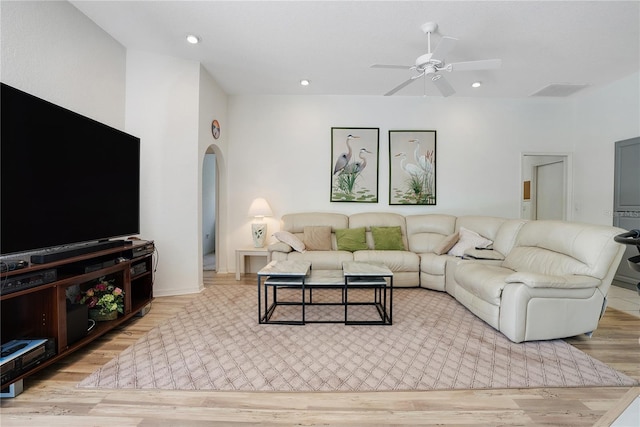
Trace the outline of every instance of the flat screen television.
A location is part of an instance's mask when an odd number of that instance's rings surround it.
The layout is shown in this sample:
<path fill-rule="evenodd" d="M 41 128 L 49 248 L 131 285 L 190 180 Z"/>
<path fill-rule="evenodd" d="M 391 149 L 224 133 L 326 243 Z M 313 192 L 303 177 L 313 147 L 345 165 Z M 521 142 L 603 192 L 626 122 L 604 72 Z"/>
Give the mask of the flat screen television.
<path fill-rule="evenodd" d="M 139 233 L 140 193 L 140 139 L 136 137 L 1 83 L 0 102 L 0 256 L 89 242 L 96 242 Z"/>

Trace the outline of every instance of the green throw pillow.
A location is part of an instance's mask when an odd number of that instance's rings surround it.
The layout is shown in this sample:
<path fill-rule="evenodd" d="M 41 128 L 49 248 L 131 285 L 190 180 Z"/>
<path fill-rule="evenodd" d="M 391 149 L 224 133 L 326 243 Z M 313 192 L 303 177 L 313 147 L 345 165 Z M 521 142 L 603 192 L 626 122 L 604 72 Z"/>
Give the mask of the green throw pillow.
<path fill-rule="evenodd" d="M 371 227 L 371 230 L 374 242 L 374 246 L 376 250 L 405 250 L 404 246 L 400 226 L 395 226 L 393 227 Z"/>
<path fill-rule="evenodd" d="M 350 251 L 351 252 L 359 250 L 364 250 L 368 249 L 366 242 L 365 227 L 359 227 L 361 228 L 345 229 L 339 229 L 335 230 L 335 235 L 336 237 L 338 250 Z"/>

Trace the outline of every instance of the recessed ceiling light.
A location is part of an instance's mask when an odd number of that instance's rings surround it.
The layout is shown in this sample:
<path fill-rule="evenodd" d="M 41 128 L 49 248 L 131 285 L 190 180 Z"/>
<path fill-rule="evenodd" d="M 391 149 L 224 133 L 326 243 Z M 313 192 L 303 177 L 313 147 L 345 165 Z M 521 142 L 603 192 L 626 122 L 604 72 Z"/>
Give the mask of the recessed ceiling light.
<path fill-rule="evenodd" d="M 472 85 L 470 85 L 474 88 L 477 88 L 481 86 L 483 84 L 479 81 L 475 81 L 477 82 L 472 83 Z"/>
<path fill-rule="evenodd" d="M 302 79 L 301 81 L 300 79 L 300 85 L 305 86 L 309 86 L 310 84 L 310 80 L 306 79 Z"/>
<path fill-rule="evenodd" d="M 194 35 L 187 35 L 186 39 L 187 39 L 188 42 L 192 44 L 196 44 L 200 42 L 200 38 Z"/>

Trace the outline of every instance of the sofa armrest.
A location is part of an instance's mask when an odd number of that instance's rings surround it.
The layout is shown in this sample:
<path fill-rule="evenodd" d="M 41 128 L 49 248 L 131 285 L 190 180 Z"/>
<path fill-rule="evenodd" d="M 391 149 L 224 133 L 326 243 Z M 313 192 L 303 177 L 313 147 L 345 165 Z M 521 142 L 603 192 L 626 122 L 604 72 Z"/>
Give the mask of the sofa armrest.
<path fill-rule="evenodd" d="M 465 259 L 466 258 L 481 260 L 494 260 L 501 261 L 505 259 L 504 255 L 497 250 L 485 249 L 478 249 L 473 248 L 465 250 L 464 255 Z"/>
<path fill-rule="evenodd" d="M 526 272 L 515 272 L 504 279 L 508 283 L 522 283 L 532 288 L 563 288 L 567 289 L 590 288 L 595 288 L 601 284 L 600 280 L 591 276 L 577 275 L 550 275 L 538 273 Z"/>
<path fill-rule="evenodd" d="M 283 242 L 277 242 L 270 244 L 267 248 L 268 252 L 278 252 L 289 253 L 293 251 L 293 248 L 289 245 Z"/>

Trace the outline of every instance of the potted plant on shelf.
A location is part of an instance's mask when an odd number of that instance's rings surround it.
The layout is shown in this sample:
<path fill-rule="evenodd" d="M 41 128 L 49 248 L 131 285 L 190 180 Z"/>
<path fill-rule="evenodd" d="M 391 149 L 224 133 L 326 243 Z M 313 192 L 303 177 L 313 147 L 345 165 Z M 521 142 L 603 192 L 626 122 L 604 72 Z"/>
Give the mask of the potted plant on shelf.
<path fill-rule="evenodd" d="M 124 291 L 120 288 L 114 285 L 114 280 L 106 280 L 105 277 L 100 277 L 94 286 L 88 289 L 78 296 L 80 303 L 88 305 L 89 311 L 89 318 L 98 321 L 104 321 L 117 319 L 118 313 L 124 313 Z"/>

